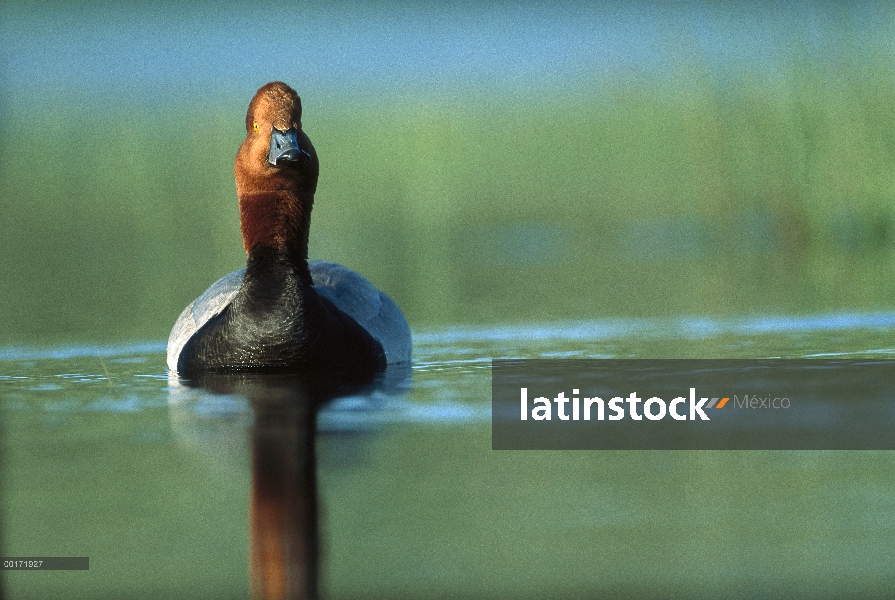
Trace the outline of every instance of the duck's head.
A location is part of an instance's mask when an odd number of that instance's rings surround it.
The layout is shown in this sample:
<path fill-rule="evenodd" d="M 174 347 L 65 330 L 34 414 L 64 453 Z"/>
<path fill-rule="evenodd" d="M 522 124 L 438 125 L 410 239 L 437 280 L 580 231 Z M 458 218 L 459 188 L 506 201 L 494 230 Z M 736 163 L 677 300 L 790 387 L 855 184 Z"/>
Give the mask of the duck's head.
<path fill-rule="evenodd" d="M 282 82 L 271 82 L 260 88 L 251 101 L 246 116 L 246 137 L 237 154 L 234 167 L 237 192 L 240 203 L 244 243 L 247 251 L 259 244 L 277 247 L 283 247 L 303 239 L 306 247 L 308 223 L 319 172 L 319 163 L 315 149 L 302 129 L 302 110 L 300 98 L 294 90 Z"/>
<path fill-rule="evenodd" d="M 246 116 L 246 137 L 240 148 L 235 161 L 235 174 L 238 195 L 255 192 L 284 190 L 314 192 L 319 171 L 318 159 L 311 141 L 303 131 L 301 122 L 302 110 L 300 97 L 292 88 L 281 82 L 271 82 L 260 88 L 251 101 Z"/>

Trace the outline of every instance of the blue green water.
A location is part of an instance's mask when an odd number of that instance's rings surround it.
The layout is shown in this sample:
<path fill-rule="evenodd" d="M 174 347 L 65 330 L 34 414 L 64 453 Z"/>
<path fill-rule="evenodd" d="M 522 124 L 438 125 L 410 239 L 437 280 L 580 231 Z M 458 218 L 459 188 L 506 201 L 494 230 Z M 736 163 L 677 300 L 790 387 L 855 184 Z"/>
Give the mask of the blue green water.
<path fill-rule="evenodd" d="M 490 359 L 505 357 L 895 357 L 895 313 L 740 319 L 630 319 L 441 330 L 417 333 L 411 373 L 397 376 L 389 386 L 336 399 L 321 412 L 316 437 L 321 549 L 320 590 L 323 598 L 811 597 L 887 597 L 895 593 L 895 457 L 889 452 L 496 452 L 490 448 Z M 184 386 L 165 372 L 162 343 L 142 345 L 44 350 L 5 349 L 0 356 L 3 440 L 2 553 L 7 556 L 90 556 L 90 571 L 4 572 L 4 598 L 120 598 L 125 597 L 248 598 L 250 462 L 254 404 L 239 393 L 216 393 Z"/>

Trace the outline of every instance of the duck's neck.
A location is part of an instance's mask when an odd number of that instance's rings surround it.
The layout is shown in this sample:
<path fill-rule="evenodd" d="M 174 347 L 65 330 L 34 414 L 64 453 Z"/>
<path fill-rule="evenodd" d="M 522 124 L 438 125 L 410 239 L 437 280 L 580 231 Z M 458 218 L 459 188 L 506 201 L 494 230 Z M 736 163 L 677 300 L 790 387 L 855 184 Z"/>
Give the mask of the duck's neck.
<path fill-rule="evenodd" d="M 243 240 L 248 257 L 247 264 L 247 277 L 266 280 L 272 272 L 297 278 L 301 285 L 308 286 L 312 284 L 307 264 L 308 244 L 308 233 L 313 194 L 306 198 L 292 191 L 264 191 L 240 194 L 239 199 Z"/>

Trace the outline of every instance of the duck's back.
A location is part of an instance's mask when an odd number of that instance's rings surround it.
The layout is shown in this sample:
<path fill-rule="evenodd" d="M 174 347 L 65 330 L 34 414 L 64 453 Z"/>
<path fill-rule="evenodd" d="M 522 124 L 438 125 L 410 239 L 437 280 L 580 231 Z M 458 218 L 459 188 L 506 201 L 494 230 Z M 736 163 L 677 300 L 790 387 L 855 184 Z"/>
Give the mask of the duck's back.
<path fill-rule="evenodd" d="M 383 346 L 387 364 L 409 362 L 412 344 L 409 326 L 403 314 L 391 298 L 377 289 L 361 275 L 346 267 L 327 261 L 309 261 L 309 267 L 315 291 L 321 296 L 329 300 L 339 309 L 352 318 Z M 179 357 L 185 345 L 201 327 L 224 310 L 232 301 L 242 284 L 246 272 L 243 267 L 219 279 L 185 309 L 177 320 L 170 334 L 167 347 L 167 362 L 169 369 L 176 372 Z"/>

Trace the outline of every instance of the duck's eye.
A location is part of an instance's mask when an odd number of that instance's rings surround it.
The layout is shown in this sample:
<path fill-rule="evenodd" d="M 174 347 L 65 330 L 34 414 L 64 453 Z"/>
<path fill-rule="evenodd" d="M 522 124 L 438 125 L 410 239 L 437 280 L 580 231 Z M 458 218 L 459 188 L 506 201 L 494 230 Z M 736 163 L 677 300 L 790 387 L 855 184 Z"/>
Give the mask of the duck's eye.
<path fill-rule="evenodd" d="M 257 122 L 254 122 L 253 124 L 253 128 L 255 132 L 258 132 L 259 130 L 259 126 Z"/>

